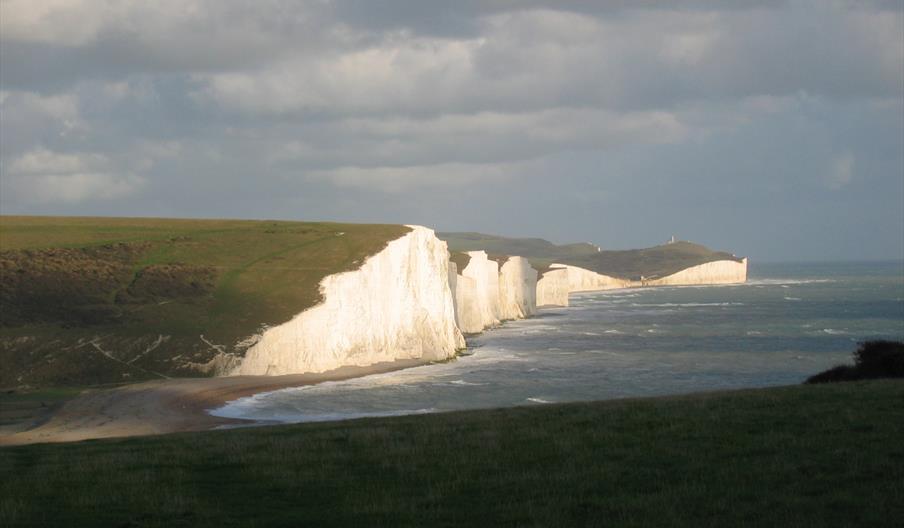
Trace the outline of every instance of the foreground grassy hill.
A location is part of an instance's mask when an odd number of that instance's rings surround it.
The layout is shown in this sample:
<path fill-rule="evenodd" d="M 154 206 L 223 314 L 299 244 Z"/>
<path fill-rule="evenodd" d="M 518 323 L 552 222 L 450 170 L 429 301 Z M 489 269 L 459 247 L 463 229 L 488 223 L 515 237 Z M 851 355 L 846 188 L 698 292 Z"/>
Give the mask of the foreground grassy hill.
<path fill-rule="evenodd" d="M 261 221 L 118 218 L 4 217 L 0 217 L 0 365 L 0 387 L 102 384 L 178 375 L 197 375 L 215 371 L 226 353 L 242 353 L 247 344 L 241 342 L 267 325 L 279 324 L 320 301 L 319 282 L 326 275 L 356 268 L 366 258 L 409 230 L 405 226 Z"/>
<path fill-rule="evenodd" d="M 904 381 L 872 381 L 634 400 L 556 405 L 221 431 L 119 440 L 0 448 L 0 526 L 482 526 L 896 526 L 904 514 Z"/>
<path fill-rule="evenodd" d="M 601 274 L 638 281 L 642 276 L 648 278 L 664 277 L 693 266 L 719 260 L 742 260 L 730 253 L 710 250 L 704 246 L 684 241 L 644 249 L 628 250 L 609 250 L 599 251 L 597 247 L 589 243 L 573 244 L 559 246 L 542 239 L 515 239 L 477 233 L 438 233 L 439 237 L 447 242 L 451 250 L 460 252 L 467 251 L 484 250 L 491 254 L 518 255 L 528 257 L 534 267 L 542 272 L 552 263 L 568 264 L 591 270 Z"/>

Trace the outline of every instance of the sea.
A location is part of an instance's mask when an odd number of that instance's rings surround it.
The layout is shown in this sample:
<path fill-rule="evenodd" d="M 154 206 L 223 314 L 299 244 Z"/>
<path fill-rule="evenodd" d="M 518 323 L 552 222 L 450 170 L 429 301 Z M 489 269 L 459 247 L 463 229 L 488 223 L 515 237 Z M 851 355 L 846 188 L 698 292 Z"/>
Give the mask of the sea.
<path fill-rule="evenodd" d="M 904 340 L 904 261 L 859 263 L 751 264 L 748 283 L 736 285 L 644 288 L 573 294 L 569 308 L 542 309 L 537 317 L 508 323 L 468 339 L 469 349 L 455 360 L 348 380 L 263 393 L 233 401 L 210 413 L 218 416 L 247 419 L 262 423 L 295 423 L 566 402 L 630 398 L 798 384 L 814 374 L 841 363 L 849 363 L 859 342 L 876 339 Z"/>

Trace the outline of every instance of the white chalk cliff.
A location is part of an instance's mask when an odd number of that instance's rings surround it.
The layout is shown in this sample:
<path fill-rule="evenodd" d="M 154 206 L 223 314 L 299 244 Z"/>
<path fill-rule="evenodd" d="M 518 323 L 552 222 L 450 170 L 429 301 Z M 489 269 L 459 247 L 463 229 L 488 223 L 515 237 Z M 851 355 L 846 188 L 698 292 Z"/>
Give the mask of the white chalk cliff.
<path fill-rule="evenodd" d="M 508 257 L 501 267 L 483 251 L 467 252 L 470 260 L 463 270 L 453 276 L 450 271 L 450 287 L 454 293 L 456 320 L 462 333 L 478 333 L 484 330 L 498 325 L 500 321 L 527 318 L 537 312 L 537 272 L 532 267 L 527 259 L 520 257 Z"/>
<path fill-rule="evenodd" d="M 230 375 L 272 375 L 326 371 L 345 366 L 364 366 L 401 359 L 440 360 L 452 357 L 466 344 L 462 333 L 478 333 L 505 320 L 520 319 L 535 315 L 538 306 L 569 306 L 569 293 L 646 286 L 740 283 L 747 280 L 747 258 L 740 262 L 725 260 L 695 266 L 663 278 L 632 281 L 604 275 L 574 266 L 554 264 L 540 278 L 527 259 L 519 256 L 508 257 L 501 266 L 482 251 L 469 252 L 469 263 L 460 271 L 450 258 L 446 243 L 438 239 L 431 229 L 410 225 L 411 231 L 366 260 L 358 270 L 326 276 L 320 283 L 323 302 L 302 312 L 286 323 L 265 330 Z"/>
<path fill-rule="evenodd" d="M 485 252 L 481 251 L 468 252 L 471 261 L 454 277 L 450 274 L 450 286 L 454 294 L 456 319 L 460 330 L 464 333 L 478 333 L 486 329 L 498 325 L 500 321 L 499 316 L 500 312 L 499 303 L 499 267 L 496 261 L 490 260 Z"/>
<path fill-rule="evenodd" d="M 666 286 L 731 284 L 747 282 L 747 257 L 740 262 L 729 260 L 714 261 L 691 267 L 671 275 L 657 279 L 648 279 L 643 281 L 643 286 Z"/>
<path fill-rule="evenodd" d="M 544 306 L 569 306 L 569 295 L 571 292 L 568 275 L 568 270 L 565 268 L 547 270 L 537 282 L 537 305 L 541 307 Z"/>
<path fill-rule="evenodd" d="M 308 372 L 322 372 L 347 365 L 362 366 L 401 359 L 441 360 L 451 357 L 466 344 L 456 323 L 449 277 L 449 255 L 446 244 L 437 238 L 431 229 L 410 225 L 412 231 L 391 242 L 380 252 L 368 258 L 358 270 L 326 276 L 321 283 L 323 302 L 299 314 L 287 323 L 267 329 L 256 344 L 248 350 L 242 363 L 230 373 L 236 375 L 272 375 Z"/>
<path fill-rule="evenodd" d="M 570 292 L 576 292 L 597 291 L 628 287 L 632 286 L 632 282 L 627 280 L 600 274 L 589 270 L 574 266 L 558 264 L 552 264 L 552 268 L 567 270 L 567 278 Z"/>
<path fill-rule="evenodd" d="M 640 281 L 633 281 L 604 275 L 585 269 L 573 266 L 558 264 L 550 265 L 552 269 L 546 272 L 537 284 L 537 305 L 542 306 L 569 306 L 568 294 L 578 292 L 602 291 L 610 289 L 655 286 L 713 285 L 745 283 L 747 279 L 747 259 L 745 258 L 739 262 L 731 260 L 714 261 L 691 267 L 668 276 L 656 279 L 644 279 Z"/>
<path fill-rule="evenodd" d="M 542 306 L 569 306 L 569 294 L 577 292 L 588 292 L 630 287 L 641 284 L 627 280 L 600 274 L 580 267 L 561 264 L 552 264 L 549 269 L 538 282 L 537 291 L 537 305 Z"/>
<path fill-rule="evenodd" d="M 537 271 L 532 267 L 527 259 L 519 256 L 512 256 L 502 265 L 499 271 L 499 319 L 505 320 L 524 319 L 537 313 L 536 293 L 537 285 Z"/>

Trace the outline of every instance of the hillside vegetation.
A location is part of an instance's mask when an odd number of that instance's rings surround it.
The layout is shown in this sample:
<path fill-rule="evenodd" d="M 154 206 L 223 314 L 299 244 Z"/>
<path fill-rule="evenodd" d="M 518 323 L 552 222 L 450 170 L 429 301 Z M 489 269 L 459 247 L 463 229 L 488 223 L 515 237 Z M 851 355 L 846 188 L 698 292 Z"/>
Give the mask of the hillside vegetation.
<path fill-rule="evenodd" d="M 601 250 L 589 243 L 571 244 L 558 246 L 546 240 L 530 238 L 524 239 L 507 238 L 477 233 L 437 233 L 439 237 L 447 242 L 452 251 L 471 251 L 484 250 L 491 254 L 519 255 L 529 258 L 533 266 L 543 273 L 551 263 L 570 264 L 605 275 L 638 281 L 642 276 L 648 278 L 660 278 L 676 273 L 687 268 L 713 261 L 724 260 L 742 261 L 738 257 L 726 252 L 714 251 L 701 245 L 683 241 L 644 249 L 626 250 Z"/>
<path fill-rule="evenodd" d="M 0 448 L 0 525 L 5 526 L 466 526 L 896 526 L 904 516 L 904 381 L 877 381 L 804 386 L 663 398 L 554 405 L 221 431 L 116 440 Z"/>
<path fill-rule="evenodd" d="M 169 376 L 211 373 L 224 366 L 225 353 L 241 354 L 251 342 L 244 341 L 267 325 L 279 325 L 320 300 L 319 281 L 327 275 L 356 268 L 369 256 L 408 231 L 405 226 L 262 221 L 117 218 L 12 217 L 0 217 L 0 365 L 0 387 L 102 384 Z"/>

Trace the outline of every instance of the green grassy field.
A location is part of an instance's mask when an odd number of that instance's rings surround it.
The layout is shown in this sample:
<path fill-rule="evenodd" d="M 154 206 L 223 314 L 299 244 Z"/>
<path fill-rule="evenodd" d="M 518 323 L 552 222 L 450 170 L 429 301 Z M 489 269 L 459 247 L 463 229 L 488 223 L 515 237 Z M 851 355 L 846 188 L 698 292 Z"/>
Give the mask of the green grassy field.
<path fill-rule="evenodd" d="M 567 264 L 580 267 L 610 276 L 639 281 L 641 276 L 649 278 L 664 277 L 696 265 L 718 260 L 741 260 L 730 253 L 710 250 L 704 246 L 684 241 L 644 249 L 599 251 L 591 244 L 571 244 L 559 246 L 542 239 L 515 239 L 477 233 L 438 233 L 439 237 L 446 241 L 452 251 L 470 251 L 483 250 L 495 255 L 518 255 L 527 257 L 538 271 L 545 271 L 551 263 Z"/>
<path fill-rule="evenodd" d="M 405 226 L 263 221 L 112 218 L 18 217 L 0 216 L 0 365 L 0 387 L 89 385 L 210 372 L 218 365 L 209 363 L 220 351 L 242 353 L 240 342 L 267 325 L 280 324 L 320 300 L 319 283 L 324 276 L 358 267 L 363 260 L 409 230 Z"/>
<path fill-rule="evenodd" d="M 17 526 L 802 526 L 899 526 L 904 513 L 904 381 L 873 381 L 620 401 L 555 405 L 223 431 L 57 445 L 0 448 L 0 526 Z"/>

